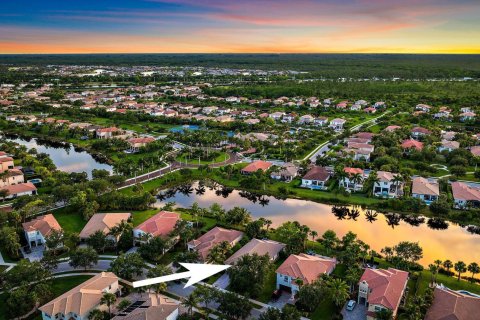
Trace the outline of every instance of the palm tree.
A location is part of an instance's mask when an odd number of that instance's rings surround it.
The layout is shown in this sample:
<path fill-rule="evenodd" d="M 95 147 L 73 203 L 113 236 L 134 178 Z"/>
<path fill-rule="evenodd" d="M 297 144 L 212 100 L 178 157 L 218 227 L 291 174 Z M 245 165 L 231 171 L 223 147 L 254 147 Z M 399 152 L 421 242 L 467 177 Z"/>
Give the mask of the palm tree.
<path fill-rule="evenodd" d="M 364 185 L 364 191 L 370 195 L 371 196 L 373 196 L 374 192 L 375 184 L 379 183 L 380 181 L 380 179 L 379 179 L 376 171 L 374 171 L 370 173 L 368 178 L 367 179 L 365 184 Z"/>
<path fill-rule="evenodd" d="M 365 217 L 368 222 L 372 223 L 377 220 L 378 214 L 379 213 L 374 212 L 371 210 L 367 210 L 365 214 Z"/>
<path fill-rule="evenodd" d="M 314 230 L 311 230 L 309 233 L 309 234 L 312 238 L 312 241 L 315 241 L 315 239 L 318 235 L 318 232 Z"/>
<path fill-rule="evenodd" d="M 434 262 L 434 264 L 438 267 L 436 268 L 440 268 L 440 267 L 442 264 L 442 260 L 436 259 Z"/>
<path fill-rule="evenodd" d="M 187 310 L 190 317 L 193 315 L 193 309 L 198 307 L 199 301 L 199 297 L 198 299 L 197 295 L 192 293 L 188 296 L 183 298 L 181 305 L 188 309 Z"/>
<path fill-rule="evenodd" d="M 110 293 L 106 292 L 108 293 L 104 293 L 100 301 L 100 305 L 101 304 L 107 305 L 109 311 L 109 315 L 111 319 L 112 314 L 111 311 L 111 307 L 115 302 L 117 298 L 115 294 Z"/>
<path fill-rule="evenodd" d="M 476 274 L 480 273 L 480 266 L 475 262 L 473 262 L 469 264 L 467 270 L 472 273 L 471 281 L 474 282 L 474 278 L 475 274 Z"/>
<path fill-rule="evenodd" d="M 147 276 L 149 278 L 153 278 L 163 276 L 170 274 L 172 274 L 172 270 L 167 266 L 163 265 L 157 265 L 153 268 L 149 269 Z M 154 291 L 157 296 L 158 297 L 163 290 L 164 292 L 167 288 L 167 284 L 164 282 L 165 283 L 161 283 L 153 285 L 150 288 L 154 290 Z"/>
<path fill-rule="evenodd" d="M 336 306 L 340 306 L 344 304 L 345 302 L 349 297 L 350 293 L 350 289 L 348 285 L 344 280 L 337 278 L 330 278 L 327 283 L 327 288 L 329 295 Z"/>
<path fill-rule="evenodd" d="M 359 184 L 363 181 L 363 178 L 361 174 L 359 173 L 354 173 L 350 178 L 351 182 L 352 181 L 354 185 L 354 192 L 355 190 L 355 186 Z"/>
<path fill-rule="evenodd" d="M 434 264 L 429 264 L 428 266 L 429 270 L 431 273 L 431 285 L 433 286 L 436 281 L 436 275 L 438 271 L 438 266 Z"/>
<path fill-rule="evenodd" d="M 97 309 L 94 309 L 89 313 L 88 318 L 90 320 L 104 320 L 104 314 L 101 310 Z"/>
<path fill-rule="evenodd" d="M 453 266 L 453 265 L 452 261 L 447 259 L 447 260 L 444 261 L 442 265 L 443 265 L 443 267 L 448 271 L 446 272 L 450 272 L 450 270 Z"/>
<path fill-rule="evenodd" d="M 398 193 L 400 184 L 404 182 L 404 181 L 403 177 L 399 174 L 397 174 L 393 177 L 392 182 L 394 183 L 395 187 L 395 193 L 398 197 Z"/>
<path fill-rule="evenodd" d="M 457 273 L 458 277 L 457 280 L 460 281 L 461 275 L 463 273 L 467 271 L 467 269 L 466 265 L 463 261 L 459 261 L 454 264 L 454 269 L 458 274 Z"/>

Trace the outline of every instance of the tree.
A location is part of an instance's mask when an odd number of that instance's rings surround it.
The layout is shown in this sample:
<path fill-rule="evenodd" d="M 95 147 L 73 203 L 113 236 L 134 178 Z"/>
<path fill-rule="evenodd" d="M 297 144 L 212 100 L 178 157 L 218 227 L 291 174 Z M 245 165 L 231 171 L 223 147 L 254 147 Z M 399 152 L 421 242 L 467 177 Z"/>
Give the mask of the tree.
<path fill-rule="evenodd" d="M 322 236 L 321 242 L 326 249 L 328 254 L 330 253 L 332 249 L 336 248 L 337 243 L 338 245 L 339 240 L 336 234 L 333 230 L 327 230 Z"/>
<path fill-rule="evenodd" d="M 59 230 L 53 229 L 52 230 L 45 240 L 46 247 L 50 250 L 52 250 L 54 255 L 56 255 L 58 249 L 63 243 L 63 232 Z"/>
<path fill-rule="evenodd" d="M 282 310 L 280 310 L 276 308 L 270 307 L 264 312 L 259 316 L 259 320 L 300 320 L 301 318 L 301 314 L 296 308 L 288 304 L 284 306 Z"/>
<path fill-rule="evenodd" d="M 113 241 L 109 239 L 108 238 L 106 234 L 101 230 L 97 230 L 87 238 L 86 243 L 98 252 L 103 253 L 107 247 L 112 247 L 113 245 Z"/>
<path fill-rule="evenodd" d="M 199 303 L 199 299 L 196 294 L 193 294 L 193 293 L 183 298 L 181 303 L 187 310 L 188 315 L 191 317 L 193 314 L 193 309 L 197 308 Z"/>
<path fill-rule="evenodd" d="M 453 265 L 452 261 L 447 259 L 447 260 L 444 261 L 442 265 L 443 265 L 443 267 L 448 271 L 446 272 L 450 272 L 450 270 L 453 266 Z"/>
<path fill-rule="evenodd" d="M 318 235 L 318 232 L 314 230 L 311 230 L 309 233 L 309 234 L 312 238 L 312 241 L 315 241 L 315 239 Z"/>
<path fill-rule="evenodd" d="M 259 219 L 248 223 L 245 228 L 245 235 L 251 239 L 256 238 L 261 239 L 266 237 L 267 233 L 265 229 L 263 229 L 264 224 L 265 226 L 265 221 L 261 219 Z"/>
<path fill-rule="evenodd" d="M 144 268 L 146 268 L 146 263 L 142 258 L 139 253 L 130 253 L 128 254 L 122 254 L 115 259 L 110 265 L 109 271 L 113 272 L 118 276 L 125 279 L 130 280 L 136 275 L 139 276 L 143 274 Z"/>
<path fill-rule="evenodd" d="M 167 275 L 173 273 L 171 269 L 167 266 L 163 265 L 157 265 L 154 267 L 149 269 L 147 275 L 148 278 L 153 278 Z M 150 289 L 153 289 L 157 296 L 160 295 L 161 292 L 166 290 L 168 285 L 164 282 L 165 283 L 161 283 L 150 286 Z"/>
<path fill-rule="evenodd" d="M 112 314 L 111 310 L 111 306 L 115 303 L 117 298 L 115 294 L 107 292 L 105 293 L 104 293 L 100 300 L 100 304 L 105 305 L 108 307 L 108 310 L 110 318 L 111 318 Z"/>
<path fill-rule="evenodd" d="M 336 306 L 340 306 L 344 304 L 347 300 L 349 297 L 350 293 L 350 289 L 346 282 L 344 280 L 337 278 L 329 278 L 326 283 L 327 287 L 327 291 L 329 296 L 332 300 Z"/>
<path fill-rule="evenodd" d="M 50 251 L 45 251 L 41 260 L 40 261 L 40 262 L 44 268 L 50 271 L 57 269 L 59 261 L 59 257 L 52 252 Z"/>
<path fill-rule="evenodd" d="M 166 251 L 171 247 L 171 240 L 160 236 L 155 237 L 151 238 L 140 246 L 137 252 L 144 258 L 158 263 L 163 256 Z"/>
<path fill-rule="evenodd" d="M 434 214 L 438 216 L 447 216 L 450 211 L 450 205 L 447 200 L 446 197 L 442 196 L 437 200 L 432 202 L 429 207 L 430 211 Z"/>
<path fill-rule="evenodd" d="M 232 267 L 227 270 L 230 278 L 230 289 L 235 292 L 239 293 L 248 297 L 256 298 L 262 291 L 268 272 L 272 266 L 268 255 L 261 256 L 255 253 L 252 255 L 247 254 L 241 257 Z"/>
<path fill-rule="evenodd" d="M 401 261 L 406 262 L 409 266 L 415 263 L 423 257 L 423 249 L 419 246 L 418 242 L 414 242 L 402 241 L 393 247 L 396 257 L 400 259 Z"/>
<path fill-rule="evenodd" d="M 118 309 L 118 310 L 122 311 L 129 307 L 132 303 L 128 299 L 124 299 L 120 301 L 117 307 Z"/>
<path fill-rule="evenodd" d="M 296 296 L 296 303 L 297 307 L 301 310 L 310 312 L 314 310 L 318 305 L 321 301 L 324 294 L 324 287 L 323 289 L 324 281 L 322 280 L 318 280 L 311 284 L 305 284 L 301 286 Z"/>
<path fill-rule="evenodd" d="M 376 311 L 375 314 L 375 319 L 380 320 L 389 320 L 393 319 L 393 314 L 391 310 L 389 309 L 381 309 L 380 311 Z"/>
<path fill-rule="evenodd" d="M 5 249 L 5 251 L 13 257 L 16 258 L 18 257 L 18 253 L 21 247 L 20 240 L 19 236 L 16 231 L 13 227 L 4 226 L 0 231 L 0 243 L 1 247 Z"/>
<path fill-rule="evenodd" d="M 90 248 L 78 248 L 78 249 L 71 253 L 70 258 L 69 265 L 73 267 L 74 268 L 82 267 L 85 271 L 89 268 L 93 267 L 98 261 L 98 254 L 94 249 Z"/>
<path fill-rule="evenodd" d="M 252 306 L 248 298 L 226 291 L 228 292 L 220 292 L 217 301 L 219 304 L 218 311 L 224 315 L 229 319 L 246 319 L 250 314 Z"/>
<path fill-rule="evenodd" d="M 206 262 L 216 264 L 223 264 L 231 252 L 231 246 L 227 241 L 223 241 L 212 247 L 212 248 L 209 252 L 207 257 Z"/>
<path fill-rule="evenodd" d="M 454 269 L 457 273 L 458 277 L 457 280 L 460 281 L 461 274 L 467 271 L 467 267 L 465 263 L 463 261 L 459 261 L 454 264 Z"/>
<path fill-rule="evenodd" d="M 306 241 L 308 236 L 309 229 L 306 225 L 301 225 L 296 221 L 289 221 L 284 223 L 279 227 L 277 228 L 276 232 L 280 239 L 282 239 L 282 242 L 286 243 L 286 254 L 298 254 L 304 250 Z"/>
<path fill-rule="evenodd" d="M 480 266 L 475 262 L 473 262 L 469 264 L 467 268 L 469 272 L 471 272 L 472 275 L 471 280 L 473 283 L 474 281 L 475 274 L 476 274 L 480 273 Z"/>
<path fill-rule="evenodd" d="M 218 295 L 218 293 L 216 289 L 212 287 L 205 285 L 199 284 L 195 289 L 194 293 L 199 299 L 199 300 L 205 304 L 205 308 L 207 312 L 207 318 L 209 318 L 210 311 L 209 306 L 210 303 L 214 302 Z"/>
<path fill-rule="evenodd" d="M 98 309 L 93 309 L 89 314 L 88 319 L 91 320 L 104 320 L 107 318 L 105 312 Z"/>

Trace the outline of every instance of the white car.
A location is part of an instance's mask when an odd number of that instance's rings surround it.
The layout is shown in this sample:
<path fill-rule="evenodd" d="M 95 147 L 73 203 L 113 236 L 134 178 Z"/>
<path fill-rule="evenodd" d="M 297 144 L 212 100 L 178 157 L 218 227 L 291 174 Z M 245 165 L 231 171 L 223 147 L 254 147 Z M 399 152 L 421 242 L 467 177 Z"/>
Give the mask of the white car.
<path fill-rule="evenodd" d="M 347 311 L 351 311 L 355 308 L 356 304 L 356 301 L 352 300 L 349 300 L 347 304 L 346 309 Z"/>

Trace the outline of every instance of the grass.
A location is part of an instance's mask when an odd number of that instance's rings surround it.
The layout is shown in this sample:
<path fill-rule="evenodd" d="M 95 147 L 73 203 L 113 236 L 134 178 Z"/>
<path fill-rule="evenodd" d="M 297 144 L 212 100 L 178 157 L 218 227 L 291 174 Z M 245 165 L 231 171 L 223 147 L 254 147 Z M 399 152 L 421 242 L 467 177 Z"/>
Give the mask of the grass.
<path fill-rule="evenodd" d="M 219 152 L 218 156 L 211 160 L 200 160 L 200 164 L 203 165 L 216 163 L 225 161 L 229 159 L 229 157 L 227 153 L 223 152 Z M 184 164 L 187 159 L 189 164 L 199 164 L 198 159 L 192 158 L 187 158 L 187 154 L 186 156 L 185 154 L 178 156 L 175 160 Z"/>
<path fill-rule="evenodd" d="M 276 288 L 276 272 L 275 272 L 278 268 L 284 261 L 285 260 L 277 260 L 267 274 L 263 288 L 257 299 L 257 300 L 267 304 L 270 300 L 273 292 Z"/>
<path fill-rule="evenodd" d="M 456 277 L 449 276 L 442 274 L 437 274 L 437 283 L 440 283 L 449 288 L 453 290 L 465 290 L 469 291 L 473 293 L 480 294 L 480 285 L 463 280 L 458 281 Z M 418 289 L 417 294 L 424 294 L 429 285 L 431 277 L 431 273 L 427 270 L 423 270 L 420 274 L 418 281 Z"/>
<path fill-rule="evenodd" d="M 79 213 L 72 212 L 67 208 L 61 208 L 53 212 L 54 217 L 56 218 L 63 230 L 67 232 L 74 232 L 79 233 L 83 229 L 87 222 L 83 218 Z"/>
<path fill-rule="evenodd" d="M 338 309 L 330 299 L 323 299 L 321 302 L 309 316 L 310 319 L 315 320 L 328 320 L 332 319 L 335 314 L 339 313 Z"/>
<path fill-rule="evenodd" d="M 19 261 L 17 260 L 12 259 L 8 253 L 2 248 L 0 248 L 0 253 L 1 253 L 3 258 L 6 263 L 14 263 Z"/>

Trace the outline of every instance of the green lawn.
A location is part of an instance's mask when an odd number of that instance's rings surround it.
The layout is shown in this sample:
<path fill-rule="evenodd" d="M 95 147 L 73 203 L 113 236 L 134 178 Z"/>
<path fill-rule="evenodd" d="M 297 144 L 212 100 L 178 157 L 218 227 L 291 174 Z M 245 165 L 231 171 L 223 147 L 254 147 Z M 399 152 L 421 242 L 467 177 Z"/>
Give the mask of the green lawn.
<path fill-rule="evenodd" d="M 339 313 L 339 308 L 336 307 L 333 303 L 333 302 L 328 299 L 323 299 L 322 301 L 317 307 L 308 317 L 312 320 L 329 320 L 333 319 L 333 315 Z"/>
<path fill-rule="evenodd" d="M 66 208 L 62 208 L 53 212 L 54 217 L 56 218 L 63 230 L 69 232 L 74 232 L 79 233 L 83 229 L 87 222 L 83 218 L 79 213 L 75 213 L 70 211 Z"/>
<path fill-rule="evenodd" d="M 257 300 L 266 303 L 270 300 L 273 292 L 276 288 L 276 269 L 285 261 L 283 260 L 277 260 L 269 271 L 266 278 L 262 291 L 259 296 Z"/>
<path fill-rule="evenodd" d="M 469 291 L 473 293 L 480 294 L 480 285 L 463 280 L 458 281 L 456 277 L 453 277 L 442 274 L 437 274 L 437 283 L 440 283 L 453 290 L 465 290 Z M 431 277 L 431 273 L 427 270 L 421 271 L 421 278 L 418 279 L 418 294 L 423 294 L 426 290 L 430 282 Z"/>
<path fill-rule="evenodd" d="M 200 160 L 200 163 L 199 163 L 198 159 L 192 158 L 190 158 L 186 159 L 186 155 L 182 155 L 178 156 L 175 160 L 179 162 L 183 163 L 187 160 L 189 164 L 200 164 L 200 165 L 211 164 L 225 161 L 229 159 L 228 153 L 224 152 L 220 152 L 218 156 L 211 160 Z"/>

